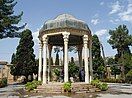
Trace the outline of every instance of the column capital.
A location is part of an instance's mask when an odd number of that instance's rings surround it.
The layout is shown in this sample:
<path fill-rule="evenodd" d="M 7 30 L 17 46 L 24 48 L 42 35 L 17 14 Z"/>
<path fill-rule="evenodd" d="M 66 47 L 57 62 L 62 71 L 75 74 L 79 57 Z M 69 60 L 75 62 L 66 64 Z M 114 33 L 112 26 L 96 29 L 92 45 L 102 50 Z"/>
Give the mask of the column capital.
<path fill-rule="evenodd" d="M 68 32 L 64 32 L 62 33 L 64 41 L 65 42 L 66 40 L 67 42 L 70 34 L 69 32 Z"/>
<path fill-rule="evenodd" d="M 48 40 L 47 34 L 46 36 L 45 34 L 42 38 L 43 43 L 46 44 Z"/>
<path fill-rule="evenodd" d="M 41 41 L 39 41 L 39 48 L 42 49 L 43 47 L 43 42 Z"/>
<path fill-rule="evenodd" d="M 88 35 L 84 35 L 83 38 L 83 43 L 86 44 L 88 43 Z"/>

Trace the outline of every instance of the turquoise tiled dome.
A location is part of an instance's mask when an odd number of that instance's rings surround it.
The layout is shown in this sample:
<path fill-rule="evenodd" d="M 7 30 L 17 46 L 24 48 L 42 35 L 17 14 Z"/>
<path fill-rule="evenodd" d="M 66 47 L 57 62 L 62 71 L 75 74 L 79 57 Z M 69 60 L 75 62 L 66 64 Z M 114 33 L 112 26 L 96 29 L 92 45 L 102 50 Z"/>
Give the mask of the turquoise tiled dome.
<path fill-rule="evenodd" d="M 46 21 L 43 26 L 41 30 L 43 31 L 52 29 L 63 28 L 71 28 L 84 30 L 88 30 L 88 26 L 84 21 L 77 19 L 73 16 L 68 14 L 62 14 L 58 16 L 55 18 L 56 19 Z"/>

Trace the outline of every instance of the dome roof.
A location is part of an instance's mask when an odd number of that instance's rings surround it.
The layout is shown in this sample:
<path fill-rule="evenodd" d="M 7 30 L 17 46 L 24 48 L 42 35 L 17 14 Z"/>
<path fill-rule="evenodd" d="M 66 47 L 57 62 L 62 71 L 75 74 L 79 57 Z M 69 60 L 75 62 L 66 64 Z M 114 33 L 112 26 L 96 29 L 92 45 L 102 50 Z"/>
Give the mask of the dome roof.
<path fill-rule="evenodd" d="M 84 30 L 88 30 L 88 26 L 84 21 L 77 19 L 73 16 L 68 14 L 62 14 L 58 16 L 55 18 L 56 19 L 46 21 L 43 26 L 41 30 L 42 31 L 53 29 L 62 28 L 71 28 Z"/>

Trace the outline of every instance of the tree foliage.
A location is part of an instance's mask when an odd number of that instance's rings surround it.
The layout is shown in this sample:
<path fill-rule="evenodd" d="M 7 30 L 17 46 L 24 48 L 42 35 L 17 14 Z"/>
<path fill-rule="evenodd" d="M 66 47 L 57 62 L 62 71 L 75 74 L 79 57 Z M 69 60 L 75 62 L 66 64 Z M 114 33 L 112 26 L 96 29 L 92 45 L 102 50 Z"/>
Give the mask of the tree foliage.
<path fill-rule="evenodd" d="M 20 15 L 14 15 L 14 9 L 13 11 L 14 6 L 18 3 L 13 1 L 15 0 L 0 0 L 0 39 L 8 37 L 12 37 L 10 38 L 15 37 L 20 37 L 19 33 L 17 32 L 21 29 L 24 28 L 26 24 L 20 27 L 16 26 L 20 21 L 21 19 L 21 15 L 22 17 L 23 13 L 22 11 Z"/>
<path fill-rule="evenodd" d="M 111 45 L 113 49 L 117 49 L 118 55 L 119 59 L 120 58 L 122 54 L 126 53 L 130 53 L 129 45 L 130 46 L 132 46 L 132 36 L 128 34 L 130 33 L 129 32 L 126 26 L 124 25 L 120 25 L 114 30 L 110 30 L 109 33 L 110 35 L 110 39 L 108 41 L 109 44 Z"/>
<path fill-rule="evenodd" d="M 121 69 L 119 65 L 119 63 L 118 65 L 115 59 L 116 58 L 111 58 L 113 57 L 107 59 L 107 65 L 109 65 L 111 70 L 111 74 L 114 75 L 114 76 L 116 80 L 116 75 L 119 75 L 121 73 Z"/>
<path fill-rule="evenodd" d="M 131 55 L 131 50 L 130 52 L 129 46 L 132 46 L 132 35 L 129 35 L 129 32 L 126 26 L 124 25 L 120 25 L 114 30 L 110 30 L 109 32 L 110 36 L 110 40 L 109 38 L 108 42 L 112 47 L 113 49 L 117 49 L 117 53 L 115 57 L 115 59 L 118 63 L 122 65 L 121 70 L 122 73 L 121 74 L 122 78 L 125 79 L 125 73 L 126 69 L 124 69 L 129 67 L 127 66 L 131 64 L 126 64 L 129 63 L 125 61 L 128 61 L 130 58 L 127 56 L 126 57 L 126 53 L 128 55 Z"/>
<path fill-rule="evenodd" d="M 93 68 L 94 74 L 98 75 L 101 79 L 102 78 L 104 74 L 105 69 L 104 65 L 104 61 L 102 57 L 101 56 L 100 43 L 97 35 L 93 35 L 92 40 L 92 50 L 93 64 Z"/>
<path fill-rule="evenodd" d="M 34 73 L 38 73 L 36 72 L 37 66 L 35 63 L 35 55 L 32 53 L 34 52 L 33 48 L 34 44 L 32 34 L 30 30 L 27 29 L 23 31 L 21 35 L 21 38 L 19 44 L 17 48 L 16 55 L 16 69 L 14 70 L 17 70 L 17 75 L 20 76 L 18 75 L 22 75 L 26 76 L 27 79 L 28 75 L 32 75 Z"/>
<path fill-rule="evenodd" d="M 132 68 L 132 54 L 125 53 L 123 56 L 124 60 L 124 68 L 125 66 L 124 70 L 125 68 L 125 74 L 127 74 Z"/>
<path fill-rule="evenodd" d="M 110 65 L 117 64 L 114 58 L 110 57 L 111 58 L 107 58 L 107 63 L 106 61 L 107 65 Z"/>
<path fill-rule="evenodd" d="M 12 54 L 11 63 L 13 65 L 10 66 L 11 72 L 10 73 L 14 76 L 18 75 L 17 74 L 17 70 L 15 70 L 16 68 L 16 57 L 15 53 Z"/>
<path fill-rule="evenodd" d="M 120 66 L 114 65 L 112 66 L 111 67 L 111 74 L 114 75 L 114 76 L 116 80 L 116 75 L 119 75 L 121 71 L 119 67 Z"/>
<path fill-rule="evenodd" d="M 15 64 L 16 63 L 15 54 L 14 52 L 12 55 L 11 62 L 11 64 Z"/>
<path fill-rule="evenodd" d="M 132 68 L 126 75 L 126 80 L 127 82 L 132 84 Z"/>
<path fill-rule="evenodd" d="M 76 65 L 74 61 L 74 59 L 75 58 L 71 57 L 71 61 L 69 62 L 68 69 L 69 77 L 75 77 L 75 75 L 77 75 L 79 71 L 79 67 L 77 66 Z"/>

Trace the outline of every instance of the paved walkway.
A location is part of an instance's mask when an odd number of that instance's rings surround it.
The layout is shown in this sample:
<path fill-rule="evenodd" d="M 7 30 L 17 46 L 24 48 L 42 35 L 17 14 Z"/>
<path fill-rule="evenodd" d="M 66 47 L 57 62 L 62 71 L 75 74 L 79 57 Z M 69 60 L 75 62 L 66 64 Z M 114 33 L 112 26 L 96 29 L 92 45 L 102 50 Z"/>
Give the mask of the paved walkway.
<path fill-rule="evenodd" d="M 119 92 L 118 94 L 109 93 L 101 94 L 103 93 L 98 94 L 98 97 L 96 98 L 132 98 L 132 84 L 127 84 L 113 83 L 109 83 L 109 88 L 114 91 Z M 2 88 L 0 88 L 0 98 L 20 98 L 19 95 L 19 93 L 15 92 L 15 88 L 16 89 L 24 88 L 24 85 L 9 85 L 9 86 Z M 71 98 L 71 97 L 60 95 L 56 96 L 58 95 L 52 96 L 48 96 L 44 97 L 43 95 L 35 96 L 27 97 L 29 96 L 25 95 L 25 98 Z M 83 95 L 83 94 L 78 95 L 75 97 L 72 98 L 77 98 L 77 97 L 78 96 L 78 98 L 83 98 L 87 98 L 88 97 L 87 92 L 85 95 L 84 93 L 85 97 Z M 89 98 L 93 98 L 91 97 L 89 96 Z"/>
<path fill-rule="evenodd" d="M 98 94 L 98 97 L 96 98 L 132 98 L 132 84 L 128 84 L 118 83 L 108 83 L 109 87 L 110 90 L 111 88 L 112 92 L 113 93 L 102 94 Z"/>
<path fill-rule="evenodd" d="M 18 93 L 14 91 L 17 89 L 24 88 L 24 85 L 21 85 L 16 84 L 12 85 L 9 85 L 3 88 L 0 88 L 0 98 L 19 98 L 18 96 L 21 94 Z M 13 96 L 14 97 L 12 97 L 12 96 Z"/>
<path fill-rule="evenodd" d="M 123 93 L 132 94 L 132 84 L 128 84 L 120 83 L 108 83 L 110 89 Z"/>

